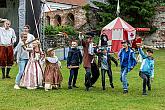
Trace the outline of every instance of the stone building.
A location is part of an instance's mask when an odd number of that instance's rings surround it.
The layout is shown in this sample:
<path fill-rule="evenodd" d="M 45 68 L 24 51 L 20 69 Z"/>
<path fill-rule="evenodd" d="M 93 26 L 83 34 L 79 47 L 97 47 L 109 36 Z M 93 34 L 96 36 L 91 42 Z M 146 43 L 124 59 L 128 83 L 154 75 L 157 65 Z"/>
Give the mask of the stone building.
<path fill-rule="evenodd" d="M 95 0 L 47 0 L 47 3 L 49 5 L 45 7 L 46 19 L 46 24 L 49 25 L 55 25 L 53 26 L 62 25 L 69 25 L 67 24 L 71 25 L 77 29 L 81 28 L 83 26 L 87 23 L 86 12 L 82 7 L 87 4 L 90 4 L 90 7 L 96 9 L 98 8 L 91 2 Z M 104 0 L 96 0 L 94 1 L 105 2 L 105 0 Z M 95 19 L 94 17 L 93 19 Z"/>
<path fill-rule="evenodd" d="M 55 25 L 53 26 L 62 25 L 69 25 L 73 26 L 77 29 L 79 28 L 86 23 L 86 17 L 85 12 L 86 14 L 85 10 L 82 9 L 82 7 L 78 7 L 80 6 L 68 9 L 58 10 L 51 12 L 46 12 L 46 24 L 49 25 Z"/>
<path fill-rule="evenodd" d="M 164 45 L 165 47 L 165 6 L 161 6 L 163 7 L 157 7 L 156 10 L 156 14 L 153 19 L 153 27 L 154 25 L 157 29 L 156 32 L 151 35 L 152 36 L 147 36 L 145 39 L 144 43 L 149 45 L 153 45 L 162 47 Z"/>

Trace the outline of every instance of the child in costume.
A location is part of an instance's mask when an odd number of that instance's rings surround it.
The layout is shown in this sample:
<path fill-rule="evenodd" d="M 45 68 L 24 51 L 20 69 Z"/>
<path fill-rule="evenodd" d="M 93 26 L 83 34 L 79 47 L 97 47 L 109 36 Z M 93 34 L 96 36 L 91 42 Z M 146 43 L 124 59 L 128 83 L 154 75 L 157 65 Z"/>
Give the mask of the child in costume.
<path fill-rule="evenodd" d="M 82 62 L 82 55 L 80 49 L 77 48 L 78 44 L 77 41 L 72 41 L 72 46 L 68 53 L 67 62 L 67 66 L 70 70 L 70 74 L 68 82 L 68 89 L 72 89 L 72 87 L 78 88 L 76 85 L 77 78 L 79 66 Z M 73 83 L 72 85 L 72 81 L 73 79 Z M 73 77 L 74 75 L 74 79 Z"/>
<path fill-rule="evenodd" d="M 53 88 L 51 87 L 55 87 L 57 90 L 60 86 L 61 88 L 61 83 L 63 78 L 60 70 L 61 64 L 57 57 L 56 55 L 55 57 L 55 53 L 53 48 L 49 48 L 47 51 L 47 55 L 45 59 L 46 66 L 45 69 L 44 73 L 45 81 L 45 91 L 47 91 L 51 89 Z"/>
<path fill-rule="evenodd" d="M 36 89 L 38 87 L 43 87 L 43 71 L 41 67 L 40 60 L 41 62 L 44 58 L 44 54 L 41 49 L 40 46 L 40 42 L 37 40 L 33 42 L 33 50 L 32 50 L 30 58 L 27 64 L 23 75 L 21 81 L 20 86 L 25 87 L 28 89 Z"/>

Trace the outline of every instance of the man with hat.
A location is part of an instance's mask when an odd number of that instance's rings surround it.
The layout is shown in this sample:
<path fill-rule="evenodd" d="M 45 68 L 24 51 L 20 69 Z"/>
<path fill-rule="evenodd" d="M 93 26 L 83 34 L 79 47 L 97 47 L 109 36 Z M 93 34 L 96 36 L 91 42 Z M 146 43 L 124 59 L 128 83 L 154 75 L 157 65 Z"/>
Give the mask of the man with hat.
<path fill-rule="evenodd" d="M 91 63 L 93 59 L 94 53 L 93 43 L 93 39 L 94 35 L 91 33 L 87 33 L 87 35 L 88 35 L 86 40 L 84 42 L 84 40 L 80 38 L 83 48 L 83 65 L 86 71 L 85 78 L 85 83 L 86 89 L 88 92 L 89 88 L 90 86 L 91 88 Z"/>
<path fill-rule="evenodd" d="M 137 63 L 136 60 L 134 51 L 130 48 L 130 44 L 129 41 L 125 41 L 125 40 L 121 42 L 123 46 L 123 47 L 118 54 L 118 55 L 120 62 L 121 70 L 120 79 L 122 83 L 123 87 L 123 92 L 124 94 L 128 93 L 128 87 L 127 76 L 128 72 L 130 72 L 134 67 Z"/>

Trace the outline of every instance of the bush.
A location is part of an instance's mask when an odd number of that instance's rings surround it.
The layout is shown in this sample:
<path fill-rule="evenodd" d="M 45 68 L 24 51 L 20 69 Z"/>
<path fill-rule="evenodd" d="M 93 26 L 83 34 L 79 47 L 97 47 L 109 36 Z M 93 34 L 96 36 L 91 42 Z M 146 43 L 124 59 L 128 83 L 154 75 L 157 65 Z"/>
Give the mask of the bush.
<path fill-rule="evenodd" d="M 59 32 L 63 32 L 64 34 L 64 32 L 70 36 L 76 36 L 79 34 L 75 32 L 77 31 L 74 29 L 74 27 L 66 25 L 64 26 L 57 26 L 47 25 L 45 28 L 45 34 L 46 36 L 50 36 L 58 34 Z"/>

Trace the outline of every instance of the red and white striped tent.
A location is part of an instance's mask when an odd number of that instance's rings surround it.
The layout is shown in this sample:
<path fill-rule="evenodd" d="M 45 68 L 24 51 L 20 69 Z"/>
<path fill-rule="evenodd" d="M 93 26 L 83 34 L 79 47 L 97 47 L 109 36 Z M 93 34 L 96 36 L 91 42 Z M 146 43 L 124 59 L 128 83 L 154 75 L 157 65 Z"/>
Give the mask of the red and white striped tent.
<path fill-rule="evenodd" d="M 135 39 L 136 31 L 136 29 L 134 28 L 129 24 L 119 17 L 118 17 L 115 19 L 103 28 L 101 33 L 104 34 L 106 34 L 108 37 L 108 39 L 112 46 L 111 49 L 112 52 L 119 52 L 119 51 L 122 47 L 121 43 L 123 39 L 124 40 L 126 40 L 133 41 L 131 40 Z"/>

